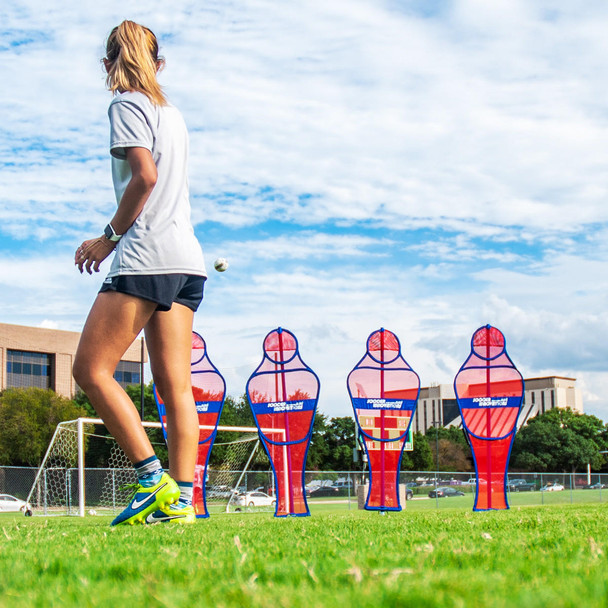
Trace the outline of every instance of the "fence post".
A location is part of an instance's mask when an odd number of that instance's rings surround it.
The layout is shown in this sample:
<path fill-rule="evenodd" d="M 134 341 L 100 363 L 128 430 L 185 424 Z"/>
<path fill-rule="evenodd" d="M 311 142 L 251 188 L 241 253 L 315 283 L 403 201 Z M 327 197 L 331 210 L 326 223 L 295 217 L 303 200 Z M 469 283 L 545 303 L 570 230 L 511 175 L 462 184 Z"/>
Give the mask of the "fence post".
<path fill-rule="evenodd" d="M 77 424 L 77 440 L 78 462 L 78 489 L 79 511 L 79 516 L 84 518 L 85 512 L 85 487 L 84 454 L 84 438 L 83 419 L 78 417 Z"/>
<path fill-rule="evenodd" d="M 65 471 L 66 481 L 66 502 L 67 514 L 71 516 L 71 505 L 72 507 L 71 498 L 71 476 L 70 469 L 66 467 Z"/>
<path fill-rule="evenodd" d="M 112 504 L 113 512 L 117 511 L 116 510 L 116 486 L 115 473 L 115 469 L 113 468 L 111 469 L 112 479 Z"/>
<path fill-rule="evenodd" d="M 540 489 L 542 490 L 543 486 L 543 475 L 541 472 L 540 477 L 540 485 L 541 485 Z M 545 492 L 541 491 L 541 504 L 545 505 L 544 504 L 544 493 Z"/>
<path fill-rule="evenodd" d="M 43 473 L 44 489 L 44 515 L 46 516 L 48 513 L 48 508 L 47 495 L 48 497 L 47 488 L 47 472 L 45 468 Z"/>
<path fill-rule="evenodd" d="M 351 476 L 349 472 L 347 475 L 347 479 L 348 499 L 348 508 L 350 511 L 351 507 Z"/>

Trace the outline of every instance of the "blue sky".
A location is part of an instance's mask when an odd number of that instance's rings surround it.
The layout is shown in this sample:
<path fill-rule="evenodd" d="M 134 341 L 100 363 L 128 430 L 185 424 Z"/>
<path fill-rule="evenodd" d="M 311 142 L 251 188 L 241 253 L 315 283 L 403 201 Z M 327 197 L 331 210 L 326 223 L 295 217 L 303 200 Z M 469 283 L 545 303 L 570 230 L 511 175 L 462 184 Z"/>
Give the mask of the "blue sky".
<path fill-rule="evenodd" d="M 106 35 L 125 17 L 146 24 L 158 34 L 167 64 L 160 78 L 170 99 L 182 110 L 190 131 L 192 216 L 210 271 L 205 300 L 194 326 L 207 340 L 210 356 L 226 376 L 229 393 L 239 395 L 261 358 L 263 337 L 278 325 L 293 331 L 299 339 L 302 357 L 321 377 L 320 409 L 330 416 L 351 414 L 345 378 L 364 352 L 367 336 L 381 326 L 399 335 L 405 356 L 425 384 L 450 383 L 468 354 L 471 334 L 487 322 L 506 333 L 510 355 L 525 377 L 559 374 L 578 378 L 586 410 L 608 421 L 607 240 L 607 108 L 608 6 L 598 3 L 456 0 L 449 2 L 353 0 L 275 2 L 263 0 L 189 2 L 67 1 L 56 7 L 36 0 L 8 0 L 0 6 L 3 120 L 0 126 L 0 321 L 79 331 L 104 275 L 83 278 L 73 267 L 73 250 L 82 240 L 99 233 L 114 211 L 109 165 L 107 107 L 110 100 L 100 62 Z M 232 267 L 222 275 L 211 270 L 214 258 L 227 257 Z"/>

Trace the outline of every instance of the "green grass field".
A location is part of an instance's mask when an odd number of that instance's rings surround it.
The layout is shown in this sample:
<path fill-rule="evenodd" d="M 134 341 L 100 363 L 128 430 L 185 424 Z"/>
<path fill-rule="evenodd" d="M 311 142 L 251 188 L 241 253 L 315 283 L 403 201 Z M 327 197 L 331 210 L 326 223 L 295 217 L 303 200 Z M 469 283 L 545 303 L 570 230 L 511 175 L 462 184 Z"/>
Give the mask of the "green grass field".
<path fill-rule="evenodd" d="M 3 515 L 0 519 L 0 606 L 134 606 L 296 607 L 301 606 L 420 606 L 425 607 L 516 606 L 521 607 L 606 606 L 608 602 L 608 513 L 606 505 L 554 505 L 539 507 L 512 507 L 510 511 L 474 513 L 454 503 L 436 510 L 415 506 L 413 500 L 403 512 L 385 514 L 345 509 L 344 505 L 312 504 L 313 517 L 278 519 L 267 513 L 214 516 L 189 527 L 162 526 L 109 528 L 110 517 L 52 518 Z"/>

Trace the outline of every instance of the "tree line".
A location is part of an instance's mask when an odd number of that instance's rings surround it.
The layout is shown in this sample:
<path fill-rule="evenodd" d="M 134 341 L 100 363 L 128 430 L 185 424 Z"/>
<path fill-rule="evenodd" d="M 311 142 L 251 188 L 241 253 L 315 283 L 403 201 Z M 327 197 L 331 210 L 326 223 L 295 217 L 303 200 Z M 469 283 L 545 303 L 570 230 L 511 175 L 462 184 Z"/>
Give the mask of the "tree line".
<path fill-rule="evenodd" d="M 598 418 L 568 409 L 555 408 L 530 420 L 516 435 L 510 461 L 510 471 L 557 472 L 586 471 L 588 463 L 594 471 L 607 470 L 608 425 Z M 25 389 L 7 389 L 0 394 L 0 466 L 39 466 L 58 423 L 80 417 L 97 417 L 86 395 L 80 391 L 74 399 L 67 399 L 50 390 L 29 388 Z M 307 471 L 349 471 L 362 469 L 362 444 L 358 439 L 356 425 L 352 416 L 330 417 L 318 411 L 315 417 L 307 462 Z M 470 449 L 463 430 L 452 427 L 430 427 L 426 434 L 414 433 L 413 440 L 414 449 L 403 453 L 401 468 L 405 471 L 475 471 Z M 254 427 L 255 423 L 246 396 L 236 398 L 227 395 L 220 421 L 220 425 Z M 110 449 L 109 442 L 97 437 L 89 438 L 86 449 L 86 465 L 90 467 L 105 466 Z M 211 466 L 222 464 L 226 454 L 226 443 L 235 439 L 235 433 L 219 432 L 210 459 Z M 151 383 L 144 386 L 144 420 L 159 421 Z M 163 464 L 167 466 L 167 452 L 161 429 L 150 433 L 153 445 Z M 136 406 L 140 408 L 141 386 L 134 385 L 127 388 L 127 392 Z M 261 452 L 251 468 L 269 466 Z M 97 428 L 96 434 L 104 433 Z"/>

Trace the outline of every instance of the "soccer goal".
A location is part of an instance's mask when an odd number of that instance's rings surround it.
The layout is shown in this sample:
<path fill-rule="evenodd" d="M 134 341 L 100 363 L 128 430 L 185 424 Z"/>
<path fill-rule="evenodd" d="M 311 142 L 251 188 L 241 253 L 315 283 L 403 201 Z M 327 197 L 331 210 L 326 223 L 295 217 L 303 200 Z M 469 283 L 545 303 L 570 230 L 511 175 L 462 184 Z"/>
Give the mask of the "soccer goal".
<path fill-rule="evenodd" d="M 41 465 L 38 470 L 27 500 L 31 504 L 34 515 L 73 515 L 82 517 L 86 514 L 117 514 L 127 505 L 132 493 L 126 486 L 136 482 L 135 472 L 127 457 L 107 430 L 101 419 L 79 418 L 58 424 Z M 217 431 L 225 433 L 223 437 L 230 440 L 216 443 L 213 449 L 221 453 L 221 464 L 207 467 L 205 479 L 198 479 L 206 488 L 207 504 L 211 512 L 226 512 L 237 493 L 259 479 L 247 471 L 258 455 L 263 458 L 257 427 L 218 426 Z M 142 422 L 154 448 L 165 445 L 160 422 Z M 87 468 L 84 455 L 94 457 L 97 466 Z"/>

